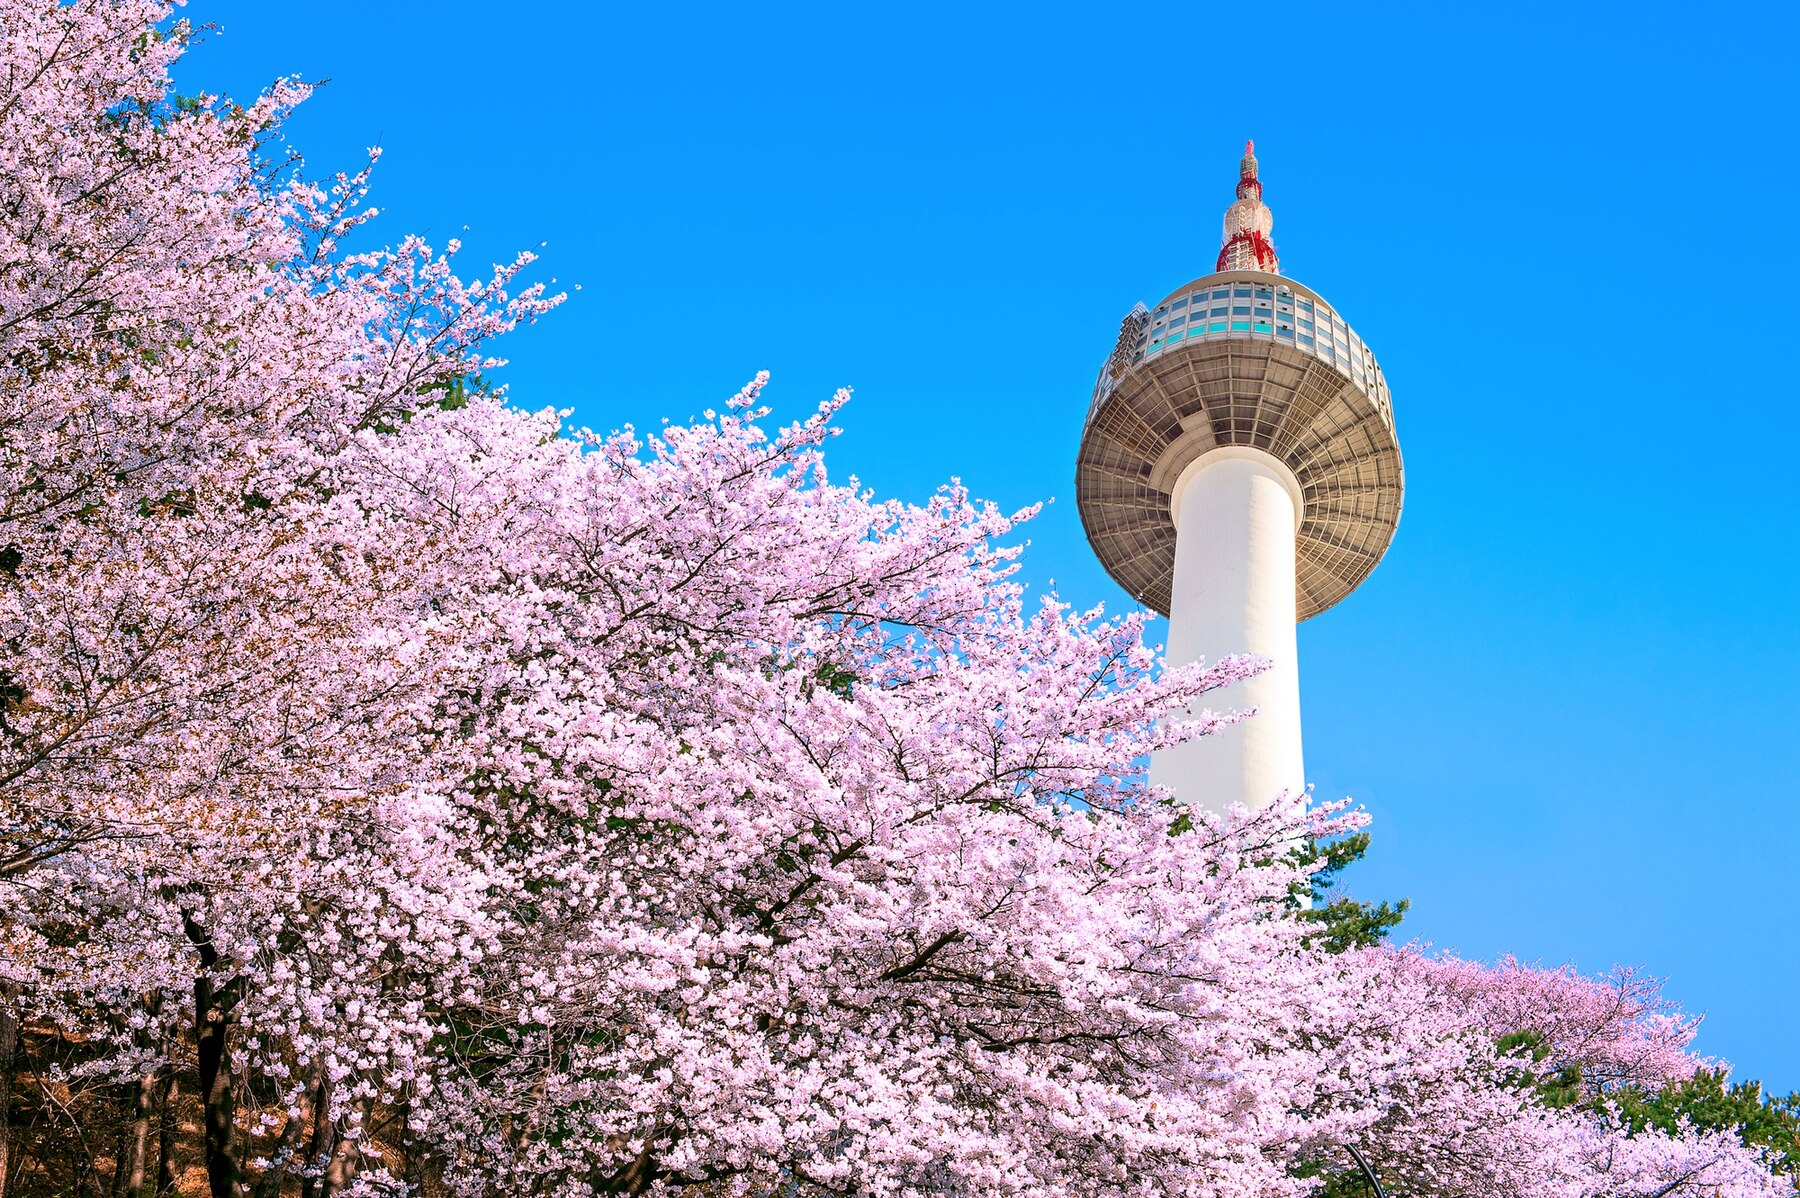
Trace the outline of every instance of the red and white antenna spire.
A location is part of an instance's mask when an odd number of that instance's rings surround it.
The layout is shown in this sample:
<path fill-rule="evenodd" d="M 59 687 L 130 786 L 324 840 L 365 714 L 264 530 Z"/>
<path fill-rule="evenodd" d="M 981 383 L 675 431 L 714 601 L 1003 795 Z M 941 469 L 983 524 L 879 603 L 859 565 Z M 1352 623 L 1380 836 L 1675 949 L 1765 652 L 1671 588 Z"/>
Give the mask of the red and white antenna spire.
<path fill-rule="evenodd" d="M 1263 202 L 1253 141 L 1247 141 L 1236 191 L 1237 199 L 1225 212 L 1222 245 L 1215 271 L 1248 270 L 1279 274 L 1279 261 L 1270 238 L 1272 227 L 1272 212 Z"/>

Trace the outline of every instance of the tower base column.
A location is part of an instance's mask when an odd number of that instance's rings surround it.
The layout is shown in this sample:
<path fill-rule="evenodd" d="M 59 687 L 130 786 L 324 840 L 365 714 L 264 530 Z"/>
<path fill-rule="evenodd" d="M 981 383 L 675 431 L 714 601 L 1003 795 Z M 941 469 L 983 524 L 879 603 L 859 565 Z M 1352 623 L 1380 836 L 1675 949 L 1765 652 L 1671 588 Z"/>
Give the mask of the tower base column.
<path fill-rule="evenodd" d="M 1264 673 L 1216 693 L 1199 706 L 1219 711 L 1256 707 L 1257 714 L 1217 733 L 1153 755 L 1150 781 L 1173 788 L 1179 800 L 1222 814 L 1234 803 L 1256 810 L 1304 787 L 1297 652 L 1296 533 L 1304 498 L 1292 472 L 1279 459 L 1258 449 L 1237 446 L 1211 450 L 1186 467 L 1172 490 L 1172 504 L 1177 533 L 1166 658 L 1169 667 L 1245 653 L 1270 660 Z"/>

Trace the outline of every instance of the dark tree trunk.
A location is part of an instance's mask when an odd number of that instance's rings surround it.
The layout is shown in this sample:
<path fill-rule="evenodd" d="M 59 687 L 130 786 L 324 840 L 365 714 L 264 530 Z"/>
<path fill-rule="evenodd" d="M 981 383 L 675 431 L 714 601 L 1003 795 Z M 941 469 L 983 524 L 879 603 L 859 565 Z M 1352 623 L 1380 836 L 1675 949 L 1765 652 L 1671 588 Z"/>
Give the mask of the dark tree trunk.
<path fill-rule="evenodd" d="M 160 1198 L 174 1190 L 174 1175 L 173 1171 L 176 1131 L 176 1102 L 179 1092 L 177 1078 L 171 1068 L 160 1102 L 158 1161 L 155 1194 Z"/>
<path fill-rule="evenodd" d="M 204 1157 L 211 1198 L 240 1198 L 241 1169 L 236 1155 L 239 1147 L 235 1124 L 235 1093 L 229 1052 L 233 1010 L 243 991 L 243 979 L 235 976 L 221 985 L 215 985 L 211 974 L 220 961 L 209 935 L 189 916 L 184 915 L 184 928 L 199 954 L 202 973 L 196 977 L 194 988 L 194 1012 L 197 1043 L 199 1094 L 203 1107 Z"/>
<path fill-rule="evenodd" d="M 11 1155 L 11 1104 L 19 1034 L 18 1015 L 14 1004 L 15 992 L 11 986 L 0 986 L 0 1198 L 5 1198 L 12 1164 Z"/>
<path fill-rule="evenodd" d="M 323 1174 L 333 1154 L 335 1143 L 334 1135 L 335 1129 L 329 1078 L 321 1064 L 317 1073 L 313 1101 L 313 1130 L 308 1149 L 301 1187 L 301 1198 L 318 1198 Z"/>
<path fill-rule="evenodd" d="M 354 1177 L 360 1158 L 357 1142 L 347 1136 L 340 1136 L 321 1180 L 320 1191 L 321 1198 L 333 1198 L 344 1190 Z"/>
<path fill-rule="evenodd" d="M 113 1175 L 107 1191 L 110 1198 L 121 1198 L 129 1166 L 131 1128 L 129 1124 L 122 1124 L 115 1141 Z"/>
<path fill-rule="evenodd" d="M 364 1139 L 338 1134 L 319 1189 L 320 1198 L 336 1198 L 354 1179 L 362 1162 Z M 363 1117 L 359 1124 L 366 1136 L 370 1124 L 368 1103 L 364 1102 L 361 1106 Z"/>
<path fill-rule="evenodd" d="M 236 979 L 217 989 L 204 977 L 195 983 L 195 1003 L 199 1088 L 203 1109 L 204 1149 L 211 1198 L 238 1198 L 241 1172 L 237 1158 L 238 1146 L 235 1123 L 235 1092 L 229 1052 L 231 1013 L 241 985 Z"/>
<path fill-rule="evenodd" d="M 142 1198 L 146 1174 L 151 1119 L 160 1078 L 159 1071 L 154 1070 L 141 1076 L 136 1090 L 134 1111 L 129 1140 L 125 1153 L 122 1183 L 119 1189 L 125 1198 Z"/>

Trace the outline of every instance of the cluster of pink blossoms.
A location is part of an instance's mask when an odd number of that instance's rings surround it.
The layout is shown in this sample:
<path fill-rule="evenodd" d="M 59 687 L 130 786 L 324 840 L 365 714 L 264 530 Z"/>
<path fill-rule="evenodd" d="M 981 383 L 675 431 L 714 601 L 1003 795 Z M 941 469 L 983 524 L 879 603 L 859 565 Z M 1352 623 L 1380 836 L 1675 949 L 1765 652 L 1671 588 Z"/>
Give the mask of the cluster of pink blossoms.
<path fill-rule="evenodd" d="M 1645 979 L 1478 965 L 1385 948 L 1326 954 L 1287 913 L 1290 843 L 1361 826 L 1342 805 L 1198 820 L 1144 786 L 1142 755 L 1216 726 L 1163 720 L 1255 667 L 1240 659 L 1163 673 L 1143 621 L 1024 601 L 1007 538 L 1017 520 L 949 488 L 919 507 L 830 482 L 820 454 L 842 395 L 799 424 L 772 429 L 756 383 L 704 420 L 654 436 L 566 434 L 559 412 L 524 413 L 462 382 L 498 364 L 487 344 L 557 301 L 515 281 L 529 255 L 469 284 L 422 241 L 360 254 L 339 247 L 366 219 L 366 173 L 316 188 L 279 152 L 281 119 L 307 88 L 286 82 L 250 106 L 175 102 L 167 74 L 187 36 L 153 0 L 0 0 L 0 983 L 6 1104 L 38 1086 L 72 1115 L 124 1101 L 114 1184 L 143 1194 L 152 1112 L 185 1100 L 201 1131 L 180 1146 L 213 1194 L 547 1194 L 1273 1196 L 1311 1193 L 1363 1152 L 1395 1194 L 1751 1198 L 1790 1191 L 1730 1133 L 1627 1133 L 1606 1096 L 1692 1073 L 1691 1024 L 1666 1011 Z M 81 1051 L 28 1066 L 28 1048 L 52 1041 Z M 51 1176 L 15 1150 L 15 1185 Z"/>

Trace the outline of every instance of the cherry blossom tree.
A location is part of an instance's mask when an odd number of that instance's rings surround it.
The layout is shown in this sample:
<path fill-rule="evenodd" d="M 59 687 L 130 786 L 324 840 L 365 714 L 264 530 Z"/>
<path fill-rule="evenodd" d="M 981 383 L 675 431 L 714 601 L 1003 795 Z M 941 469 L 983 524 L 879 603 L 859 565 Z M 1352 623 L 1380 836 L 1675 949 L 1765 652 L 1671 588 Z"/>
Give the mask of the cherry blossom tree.
<path fill-rule="evenodd" d="M 377 538 L 339 473 L 358 445 L 403 421 L 452 380 L 493 365 L 478 347 L 551 303 L 535 288 L 506 293 L 524 258 L 471 285 L 416 239 L 386 251 L 344 254 L 338 244 L 364 218 L 362 175 L 320 189 L 296 176 L 279 146 L 279 120 L 307 89 L 283 82 L 249 107 L 172 94 L 167 71 L 191 33 L 159 4 L 7 3 L 0 18 L 0 148 L 6 192 L 0 215 L 0 619 L 6 632 L 0 819 L 5 1057 L 31 1048 L 31 1027 L 115 1048 L 66 1078 L 28 1062 L 40 1109 L 80 1127 L 73 1096 L 96 1078 L 136 1086 L 125 1188 L 145 1186 L 149 1101 L 184 1061 L 203 1106 L 205 1164 L 215 1193 L 232 1192 L 241 1165 L 243 1048 L 257 1040 L 237 1027 L 271 993 L 248 979 L 303 931 L 283 910 L 329 909 L 331 874 L 357 868 L 332 821 L 342 815 L 365 841 L 387 835 L 368 814 L 406 791 L 417 756 L 405 705 L 428 693 L 445 635 L 426 625 L 433 548 L 403 535 Z"/>
<path fill-rule="evenodd" d="M 845 395 L 786 427 L 772 422 L 760 379 L 695 423 L 596 436 L 468 383 L 499 365 L 490 342 L 558 301 L 520 278 L 529 254 L 469 281 L 416 238 L 372 250 L 367 170 L 317 186 L 283 147 L 282 119 L 309 89 L 285 80 L 249 106 L 173 93 L 168 73 L 194 31 L 150 0 L 0 0 L 0 1077 L 0 1194 L 207 1191 L 216 1198 L 382 1194 L 1296 1195 L 1341 1186 L 1351 1144 L 1405 1194 L 1776 1195 L 1787 1185 L 1731 1133 L 1630 1127 L 1608 1093 L 1692 1073 L 1691 1028 L 1643 978 L 1479 965 L 1379 946 L 1328 952 L 1288 907 L 1307 875 L 1290 846 L 1362 828 L 1361 812 L 1296 796 L 1261 813 L 1201 816 L 1146 786 L 1143 756 L 1241 717 L 1174 718 L 1259 666 L 1242 658 L 1164 672 L 1139 613 L 1117 618 L 1026 597 L 1011 516 L 950 486 L 922 506 L 878 498 L 828 475 L 823 454 Z"/>

